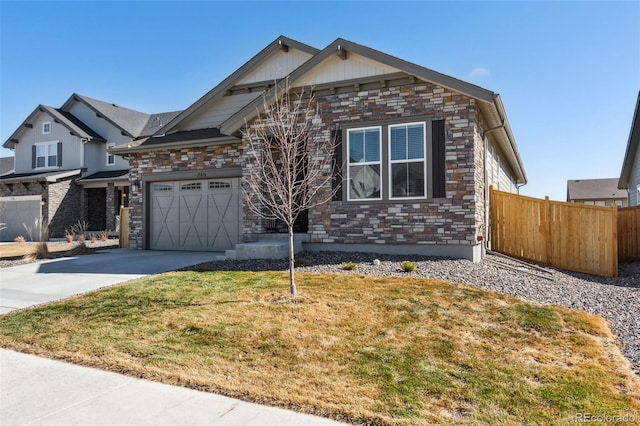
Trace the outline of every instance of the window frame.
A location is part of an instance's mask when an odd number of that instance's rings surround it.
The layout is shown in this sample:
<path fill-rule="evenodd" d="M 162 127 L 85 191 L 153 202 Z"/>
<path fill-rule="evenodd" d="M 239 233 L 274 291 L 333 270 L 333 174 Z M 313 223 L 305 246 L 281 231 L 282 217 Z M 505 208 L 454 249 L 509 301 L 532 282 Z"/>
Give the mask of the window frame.
<path fill-rule="evenodd" d="M 427 140 L 427 121 L 417 121 L 415 122 L 411 122 L 391 124 L 387 125 L 387 133 L 388 137 L 387 141 L 388 155 L 388 174 L 388 199 L 391 201 L 406 200 L 423 200 L 428 198 L 428 180 L 429 182 L 427 163 L 427 151 L 428 147 Z M 421 159 L 416 160 L 412 159 L 394 160 L 392 158 L 392 153 L 391 134 L 392 128 L 414 126 L 421 125 L 423 130 L 422 141 L 423 155 Z M 424 178 L 422 183 L 424 194 L 423 196 L 393 197 L 393 181 L 392 166 L 395 164 L 400 164 L 421 163 L 422 163 L 423 174 Z"/>
<path fill-rule="evenodd" d="M 110 150 L 108 149 L 116 146 L 116 144 L 112 142 L 111 143 L 107 143 L 105 147 L 106 153 L 106 166 L 115 166 L 116 163 L 115 154 L 110 154 L 108 150 Z M 112 159 L 111 163 L 110 159 Z"/>
<path fill-rule="evenodd" d="M 36 148 L 35 151 L 35 169 L 48 169 L 59 168 L 58 163 L 59 163 L 58 154 L 58 145 L 59 141 L 48 141 L 34 144 Z M 43 147 L 44 151 L 44 155 L 39 157 L 38 152 L 38 148 Z M 44 166 L 38 166 L 38 158 L 44 158 Z M 51 155 L 49 153 L 49 149 L 52 145 L 54 148 L 55 154 Z M 55 158 L 55 165 L 49 165 L 51 158 Z"/>
<path fill-rule="evenodd" d="M 51 134 L 51 121 L 47 121 L 42 123 L 42 134 Z M 48 130 L 46 130 L 46 128 L 48 125 Z"/>
<path fill-rule="evenodd" d="M 346 186 L 347 184 L 346 193 L 347 201 L 354 202 L 360 202 L 381 201 L 384 199 L 383 186 L 383 162 L 384 158 L 383 153 L 383 130 L 381 125 L 376 125 L 374 126 L 370 126 L 354 127 L 345 129 L 346 133 L 346 163 L 347 173 Z M 380 169 L 379 183 L 380 191 L 380 196 L 375 198 L 351 198 L 351 166 L 370 166 L 372 165 L 378 165 Z M 379 136 L 378 146 L 379 160 L 375 162 L 351 162 L 349 154 L 350 144 L 349 132 L 372 130 L 378 130 Z"/>
<path fill-rule="evenodd" d="M 435 150 L 438 143 L 436 139 L 435 129 L 435 123 L 444 121 L 444 137 L 447 138 L 447 118 L 429 114 L 415 116 L 373 120 L 366 120 L 341 124 L 340 154 L 341 178 L 342 197 L 334 200 L 351 205 L 384 205 L 410 203 L 423 203 L 444 198 L 446 196 L 435 196 L 435 185 L 439 183 L 433 176 L 435 169 L 442 166 L 436 166 L 435 162 L 439 161 Z M 390 179 L 388 175 L 390 171 L 389 132 L 388 127 L 394 125 L 406 125 L 412 123 L 419 123 L 424 124 L 425 152 L 425 196 L 418 198 L 391 198 Z M 349 172 L 348 131 L 353 130 L 374 127 L 381 127 L 382 148 L 381 153 L 381 174 L 382 180 L 381 197 L 377 199 L 353 199 L 349 197 Z M 447 144 L 445 140 L 440 143 Z"/>

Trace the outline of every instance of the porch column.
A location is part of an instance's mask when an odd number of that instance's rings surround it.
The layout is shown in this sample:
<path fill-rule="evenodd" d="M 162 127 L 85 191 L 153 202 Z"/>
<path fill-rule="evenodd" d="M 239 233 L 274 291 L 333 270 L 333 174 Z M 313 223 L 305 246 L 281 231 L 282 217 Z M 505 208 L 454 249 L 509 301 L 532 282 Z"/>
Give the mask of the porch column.
<path fill-rule="evenodd" d="M 113 183 L 108 183 L 106 190 L 106 226 L 105 224 L 107 230 L 115 230 L 115 217 L 118 213 L 116 211 L 116 189 Z"/>

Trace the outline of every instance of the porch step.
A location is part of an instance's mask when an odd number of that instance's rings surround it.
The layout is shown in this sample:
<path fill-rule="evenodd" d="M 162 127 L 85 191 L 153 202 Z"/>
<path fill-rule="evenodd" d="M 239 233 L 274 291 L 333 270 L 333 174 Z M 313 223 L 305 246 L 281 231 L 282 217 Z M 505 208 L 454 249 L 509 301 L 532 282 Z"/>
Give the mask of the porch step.
<path fill-rule="evenodd" d="M 270 241 L 262 241 L 247 243 L 236 244 L 235 249 L 229 251 L 235 251 L 235 259 L 241 260 L 252 259 L 282 259 L 288 257 L 288 242 L 280 240 L 274 240 Z"/>

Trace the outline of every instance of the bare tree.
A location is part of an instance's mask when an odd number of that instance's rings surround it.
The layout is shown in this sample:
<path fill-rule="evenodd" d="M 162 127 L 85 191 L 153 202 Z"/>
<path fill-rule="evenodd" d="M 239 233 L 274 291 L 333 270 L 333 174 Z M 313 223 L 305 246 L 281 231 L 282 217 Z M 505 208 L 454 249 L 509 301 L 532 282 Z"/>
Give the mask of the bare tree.
<path fill-rule="evenodd" d="M 316 101 L 310 90 L 301 89 L 293 90 L 286 79 L 281 83 L 277 83 L 273 89 L 263 95 L 263 111 L 251 125 L 245 124 L 244 135 L 249 144 L 247 150 L 250 172 L 246 175 L 243 190 L 249 208 L 258 216 L 267 219 L 278 219 L 285 223 L 288 229 L 290 291 L 293 296 L 297 294 L 294 276 L 294 224 L 300 213 L 329 201 L 335 193 L 331 186 L 332 176 L 336 169 L 333 157 L 335 145 L 328 125 L 323 129 Z"/>

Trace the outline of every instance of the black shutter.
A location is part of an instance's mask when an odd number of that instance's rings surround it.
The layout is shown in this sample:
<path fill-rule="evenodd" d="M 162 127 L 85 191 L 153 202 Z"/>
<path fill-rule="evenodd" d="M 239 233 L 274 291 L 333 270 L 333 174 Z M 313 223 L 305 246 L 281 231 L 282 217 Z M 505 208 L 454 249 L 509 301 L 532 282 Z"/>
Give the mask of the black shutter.
<path fill-rule="evenodd" d="M 32 169 L 35 169 L 37 164 L 36 163 L 36 147 L 34 144 L 32 147 Z"/>
<path fill-rule="evenodd" d="M 433 191 L 432 198 L 442 198 L 446 197 L 445 180 L 445 120 L 436 120 L 432 122 L 432 144 L 433 150 L 432 154 L 433 162 L 432 167 L 433 173 L 432 177 L 433 181 Z"/>
<path fill-rule="evenodd" d="M 62 142 L 58 142 L 57 145 L 57 166 L 60 167 L 62 166 Z"/>
<path fill-rule="evenodd" d="M 332 130 L 331 136 L 334 143 L 333 162 L 333 169 L 332 188 L 335 192 L 332 201 L 342 201 L 343 197 L 342 188 L 343 174 L 342 165 L 343 167 L 342 142 L 342 130 Z"/>

